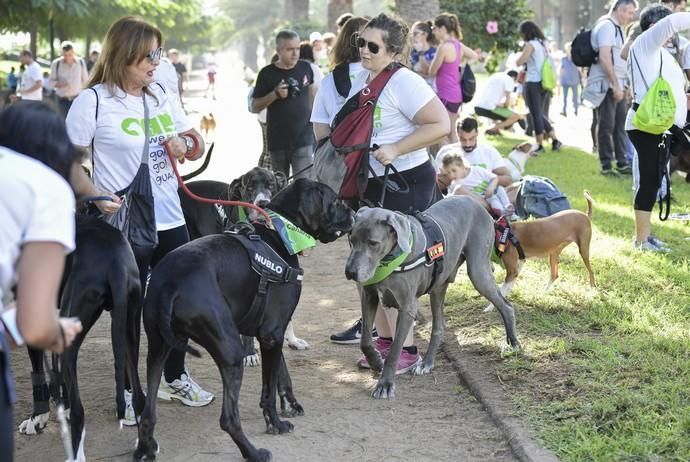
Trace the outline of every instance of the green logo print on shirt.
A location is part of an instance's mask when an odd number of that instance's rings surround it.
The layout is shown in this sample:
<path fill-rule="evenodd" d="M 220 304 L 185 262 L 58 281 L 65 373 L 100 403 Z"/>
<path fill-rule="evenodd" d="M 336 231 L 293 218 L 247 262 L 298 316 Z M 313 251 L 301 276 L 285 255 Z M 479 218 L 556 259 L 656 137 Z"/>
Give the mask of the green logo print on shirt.
<path fill-rule="evenodd" d="M 490 182 L 486 180 L 482 180 L 478 185 L 473 188 L 472 187 L 472 191 L 482 196 L 484 196 L 485 193 L 488 188 Z"/>
<path fill-rule="evenodd" d="M 150 135 L 154 137 L 161 135 L 175 133 L 175 125 L 171 115 L 168 113 L 163 113 L 149 119 L 149 127 Z M 139 136 L 144 135 L 144 119 L 132 118 L 125 118 L 121 124 L 122 131 L 128 135 L 135 136 Z"/>
<path fill-rule="evenodd" d="M 374 110 L 373 121 L 373 127 L 376 128 L 381 128 L 382 124 L 381 119 L 381 108 L 377 105 Z"/>

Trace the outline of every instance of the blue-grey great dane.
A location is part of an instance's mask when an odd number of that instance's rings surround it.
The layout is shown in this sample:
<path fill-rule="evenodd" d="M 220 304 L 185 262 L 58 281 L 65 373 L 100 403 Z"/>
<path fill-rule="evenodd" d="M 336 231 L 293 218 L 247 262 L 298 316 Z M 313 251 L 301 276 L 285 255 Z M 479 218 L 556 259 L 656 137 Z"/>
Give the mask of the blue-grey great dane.
<path fill-rule="evenodd" d="M 418 375 L 429 373 L 433 369 L 436 352 L 442 340 L 444 328 L 443 306 L 448 285 L 453 282 L 460 266 L 466 261 L 469 278 L 477 290 L 497 307 L 503 319 L 509 344 L 515 349 L 521 348 L 516 333 L 514 309 L 498 290 L 492 271 L 490 256 L 494 242 L 494 223 L 487 211 L 468 196 L 451 196 L 436 203 L 425 212 L 426 221 L 432 223 L 444 235 L 442 272 L 434 274 L 434 263 L 422 260 L 423 264 L 415 266 L 415 260 L 423 259 L 429 248 L 421 222 L 413 216 L 380 208 L 362 208 L 357 212 L 350 238 L 352 249 L 346 265 L 346 277 L 357 282 L 361 300 L 363 327 L 361 339 L 361 349 L 372 369 L 383 372 L 372 394 L 373 398 L 393 398 L 395 373 L 404 340 L 415 319 L 418 297 L 429 292 L 433 318 L 431 339 L 426 357 L 412 372 Z M 392 346 L 384 361 L 372 342 L 371 332 L 378 303 L 400 309 Z M 403 271 L 393 272 L 380 282 L 370 283 L 381 261 L 401 252 L 407 255 L 400 267 Z"/>

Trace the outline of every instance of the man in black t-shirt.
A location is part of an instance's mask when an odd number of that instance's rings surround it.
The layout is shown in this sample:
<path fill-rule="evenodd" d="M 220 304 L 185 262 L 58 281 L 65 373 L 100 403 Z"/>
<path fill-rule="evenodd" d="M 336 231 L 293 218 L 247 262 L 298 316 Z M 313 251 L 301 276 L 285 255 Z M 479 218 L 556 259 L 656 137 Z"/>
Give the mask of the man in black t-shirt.
<path fill-rule="evenodd" d="M 262 68 L 257 77 L 252 99 L 252 112 L 258 113 L 267 107 L 267 133 L 268 151 L 271 157 L 274 170 L 280 171 L 289 177 L 292 166 L 292 174 L 299 173 L 296 177 L 305 177 L 309 173 L 305 169 L 312 163 L 313 141 L 313 132 L 310 117 L 315 93 L 313 70 L 308 62 L 299 60 L 300 40 L 296 31 L 282 30 L 276 36 L 277 61 Z"/>
<path fill-rule="evenodd" d="M 180 97 L 180 101 L 182 98 L 183 88 L 183 84 L 187 71 L 186 67 L 183 63 L 179 62 L 179 54 L 178 50 L 174 49 L 170 49 L 168 52 L 168 56 L 170 60 L 176 71 L 178 78 L 178 93 Z"/>

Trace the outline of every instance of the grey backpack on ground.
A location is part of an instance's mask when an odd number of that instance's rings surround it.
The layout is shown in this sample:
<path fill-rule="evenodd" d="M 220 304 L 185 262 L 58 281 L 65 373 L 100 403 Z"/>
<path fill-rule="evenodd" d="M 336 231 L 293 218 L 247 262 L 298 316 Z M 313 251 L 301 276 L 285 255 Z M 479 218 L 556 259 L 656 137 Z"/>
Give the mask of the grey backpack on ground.
<path fill-rule="evenodd" d="M 566 195 L 560 191 L 556 185 L 549 179 L 545 177 L 527 175 L 522 180 L 515 201 L 516 213 L 520 218 L 525 219 L 531 216 L 536 218 L 540 218 L 552 215 L 560 211 L 570 209 L 571 207 Z"/>

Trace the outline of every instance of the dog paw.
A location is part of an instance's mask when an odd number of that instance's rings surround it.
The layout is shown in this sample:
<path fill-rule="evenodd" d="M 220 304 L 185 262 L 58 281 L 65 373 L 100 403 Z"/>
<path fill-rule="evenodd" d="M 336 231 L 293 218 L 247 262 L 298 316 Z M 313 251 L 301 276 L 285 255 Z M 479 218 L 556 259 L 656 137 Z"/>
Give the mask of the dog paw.
<path fill-rule="evenodd" d="M 304 350 L 309 348 L 310 346 L 305 340 L 295 337 L 294 338 L 286 339 L 286 342 L 290 348 L 298 350 Z"/>
<path fill-rule="evenodd" d="M 431 373 L 434 367 L 434 364 L 426 364 L 423 362 L 419 364 L 412 370 L 413 375 L 425 375 Z"/>
<path fill-rule="evenodd" d="M 46 426 L 49 419 L 49 412 L 46 413 L 34 415 L 20 423 L 19 428 L 18 426 L 19 433 L 29 435 L 35 435 L 41 433 Z"/>
<path fill-rule="evenodd" d="M 248 355 L 244 357 L 244 366 L 247 367 L 255 367 L 260 365 L 260 357 L 257 353 L 252 355 Z"/>
<path fill-rule="evenodd" d="M 257 451 L 256 455 L 251 456 L 246 460 L 249 462 L 269 462 L 272 460 L 272 456 L 271 452 L 265 449 L 261 448 L 260 447 Z"/>
<path fill-rule="evenodd" d="M 491 303 L 489 303 L 483 311 L 485 313 L 486 313 L 490 312 L 494 310 L 494 305 Z"/>
<path fill-rule="evenodd" d="M 395 396 L 395 385 L 393 382 L 383 381 L 379 381 L 375 387 L 372 393 L 372 397 L 375 399 L 393 399 Z"/>
<path fill-rule="evenodd" d="M 291 422 L 287 421 L 281 421 L 279 419 L 275 425 L 271 423 L 267 424 L 267 433 L 275 435 L 277 434 L 292 433 L 294 430 L 294 426 Z"/>
<path fill-rule="evenodd" d="M 304 416 L 304 409 L 299 403 L 295 402 L 296 403 L 291 403 L 289 408 L 283 408 L 281 411 L 281 416 L 291 418 L 298 416 Z"/>

